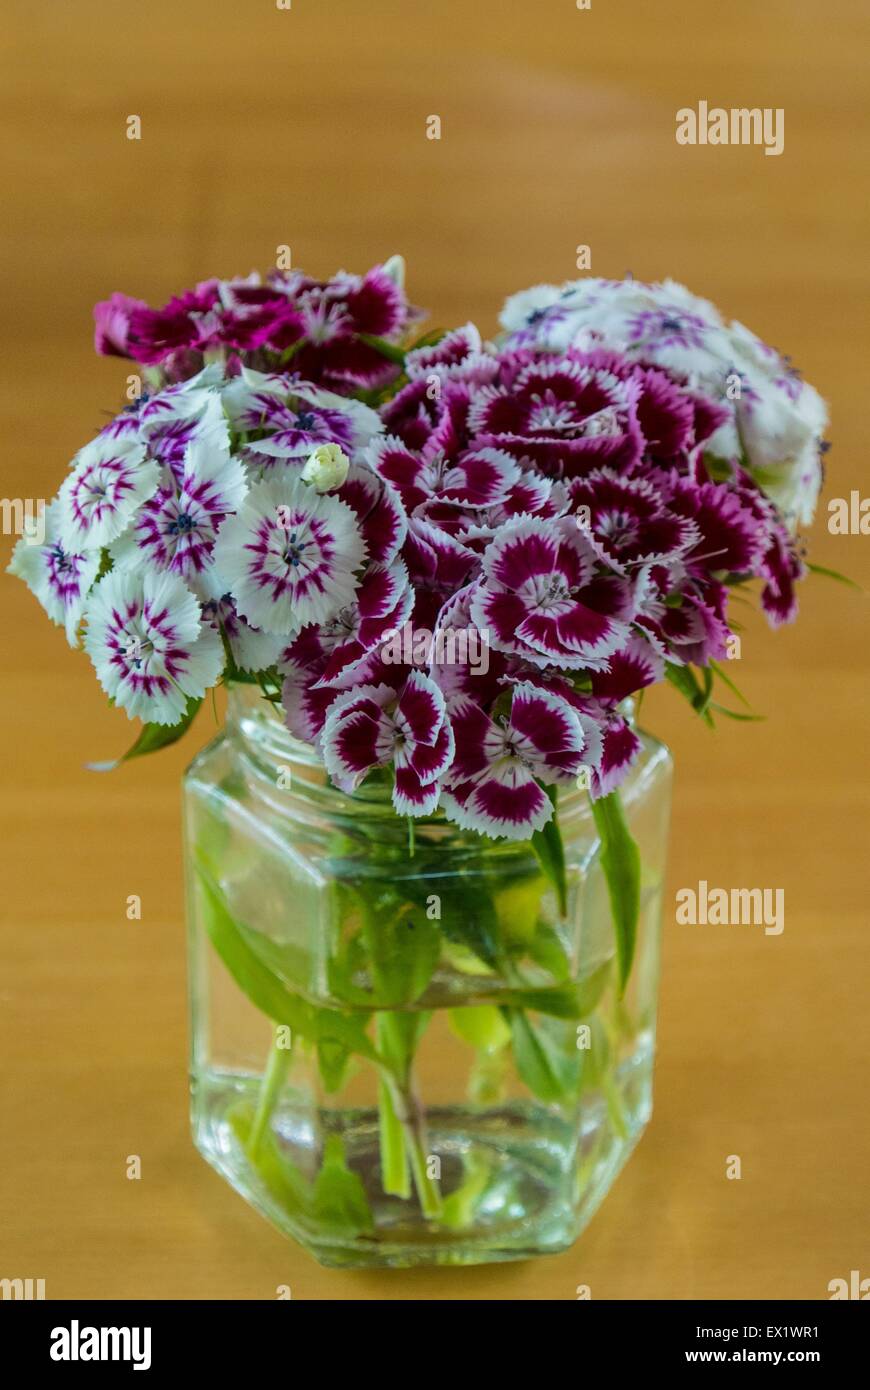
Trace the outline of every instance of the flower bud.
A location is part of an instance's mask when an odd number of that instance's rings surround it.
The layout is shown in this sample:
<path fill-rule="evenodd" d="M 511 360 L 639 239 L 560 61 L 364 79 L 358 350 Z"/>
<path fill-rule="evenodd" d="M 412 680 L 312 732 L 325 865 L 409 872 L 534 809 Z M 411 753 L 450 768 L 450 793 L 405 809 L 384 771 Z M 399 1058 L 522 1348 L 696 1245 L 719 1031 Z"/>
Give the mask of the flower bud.
<path fill-rule="evenodd" d="M 343 484 L 347 476 L 349 468 L 349 459 L 339 445 L 331 443 L 318 446 L 309 456 L 302 473 L 303 480 L 311 484 L 318 493 L 327 493 L 335 490 Z"/>

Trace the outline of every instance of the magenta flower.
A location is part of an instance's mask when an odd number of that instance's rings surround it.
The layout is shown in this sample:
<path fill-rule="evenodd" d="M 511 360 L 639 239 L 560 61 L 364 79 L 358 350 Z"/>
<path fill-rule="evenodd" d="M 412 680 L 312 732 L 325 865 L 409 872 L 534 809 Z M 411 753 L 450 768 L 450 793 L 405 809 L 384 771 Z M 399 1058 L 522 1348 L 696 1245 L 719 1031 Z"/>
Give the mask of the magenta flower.
<path fill-rule="evenodd" d="M 502 501 L 520 477 L 520 469 L 510 455 L 497 449 L 484 447 L 460 452 L 455 459 L 447 459 L 434 436 L 420 454 L 413 453 L 395 436 L 383 436 L 374 440 L 368 450 L 367 459 L 372 469 L 398 492 L 409 514 L 428 502 L 439 501 L 468 506 L 489 506 Z"/>
<path fill-rule="evenodd" d="M 355 514 L 369 560 L 384 565 L 390 565 L 397 558 L 406 538 L 408 526 L 405 510 L 396 492 L 367 467 L 353 464 L 337 495 Z"/>
<path fill-rule="evenodd" d="M 402 627 L 410 615 L 414 599 L 404 564 L 397 560 L 390 567 L 372 563 L 364 570 L 352 601 L 339 610 L 334 617 L 319 624 L 314 631 L 306 628 L 286 649 L 279 664 L 303 663 L 316 684 L 339 689 L 346 689 L 369 679 L 370 657 L 382 647 L 389 634 Z"/>
<path fill-rule="evenodd" d="M 579 720 L 570 705 L 558 696 L 526 682 L 514 686 L 509 717 L 496 723 L 473 699 L 462 695 L 451 701 L 450 716 L 457 750 L 442 793 L 442 804 L 448 817 L 464 828 L 474 829 L 489 836 L 524 840 L 543 827 L 552 816 L 552 802 L 539 784 L 572 781 L 583 765 L 585 737 Z"/>
<path fill-rule="evenodd" d="M 520 352 L 503 357 L 498 383 L 473 390 L 468 415 L 468 431 L 475 441 L 500 448 L 554 478 L 572 477 L 607 463 L 621 472 L 639 462 L 644 444 L 634 409 L 638 392 L 628 383 L 581 353 L 559 358 Z"/>
<path fill-rule="evenodd" d="M 130 342 L 130 324 L 133 313 L 147 309 L 147 304 L 143 301 L 134 299 L 122 293 L 113 293 L 107 301 L 100 302 L 94 306 L 95 329 L 94 344 L 96 352 L 101 355 L 111 355 L 127 358 L 133 355 Z"/>
<path fill-rule="evenodd" d="M 562 517 L 554 521 L 526 519 L 507 525 L 489 545 L 483 557 L 483 575 L 471 605 L 471 616 L 478 627 L 489 631 L 492 646 L 540 666 L 554 665 L 570 668 L 603 669 L 609 655 L 625 644 L 629 634 L 628 624 L 636 609 L 635 591 L 629 582 L 613 574 L 601 574 L 597 568 L 598 556 L 590 540 L 571 518 Z"/>
<path fill-rule="evenodd" d="M 442 693 L 427 676 L 412 670 L 399 693 L 387 684 L 361 686 L 337 697 L 328 714 L 322 736 L 324 760 L 333 781 L 344 790 L 353 791 L 374 767 L 392 765 L 394 772 L 393 804 L 400 815 L 430 815 L 438 805 L 440 790 L 438 782 L 450 764 L 454 750 L 453 736 Z"/>
<path fill-rule="evenodd" d="M 659 488 L 641 474 L 620 476 L 607 469 L 600 469 L 581 478 L 571 480 L 566 486 L 571 508 L 581 528 L 587 527 L 590 540 L 604 562 L 619 574 L 628 574 L 639 566 L 674 561 L 688 551 L 700 538 L 700 531 L 692 520 L 669 510 Z"/>
<path fill-rule="evenodd" d="M 160 366 L 168 380 L 177 380 L 198 370 L 208 353 L 223 356 L 229 363 L 276 366 L 292 350 L 295 370 L 310 381 L 322 383 L 344 393 L 383 386 L 399 375 L 397 365 L 367 339 L 397 340 L 416 316 L 392 273 L 378 265 L 361 277 L 342 273 L 323 283 L 296 272 L 273 271 L 263 282 L 257 274 L 228 281 L 207 280 L 156 309 L 118 294 L 95 307 L 97 352 L 131 357 L 142 364 Z"/>
<path fill-rule="evenodd" d="M 738 492 L 726 484 L 707 482 L 699 484 L 692 479 L 673 476 L 666 490 L 668 510 L 691 520 L 697 530 L 699 538 L 686 557 L 686 564 L 691 571 L 698 573 L 721 573 L 748 574 L 756 572 L 767 547 L 769 539 L 769 527 L 766 521 L 742 499 Z"/>

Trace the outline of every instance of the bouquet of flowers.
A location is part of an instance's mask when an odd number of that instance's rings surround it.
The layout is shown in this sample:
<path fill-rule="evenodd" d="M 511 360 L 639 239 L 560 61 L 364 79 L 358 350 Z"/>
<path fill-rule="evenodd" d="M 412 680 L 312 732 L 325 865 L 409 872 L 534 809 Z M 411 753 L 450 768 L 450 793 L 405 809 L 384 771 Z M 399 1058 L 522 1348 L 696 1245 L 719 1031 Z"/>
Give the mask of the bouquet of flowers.
<path fill-rule="evenodd" d="M 11 563 L 73 646 L 83 646 L 110 701 L 144 724 L 128 758 L 174 742 L 190 727 L 209 689 L 222 682 L 261 692 L 295 738 L 314 748 L 334 787 L 350 798 L 367 782 L 390 797 L 412 857 L 419 818 L 503 842 L 524 842 L 565 919 L 566 871 L 558 818 L 559 788 L 589 791 L 615 927 L 618 990 L 630 971 L 641 891 L 638 858 L 618 795 L 642 749 L 631 711 L 646 688 L 666 679 L 708 723 L 717 712 L 745 719 L 719 696 L 736 688 L 723 668 L 735 636 L 731 598 L 757 582 L 761 606 L 774 627 L 795 618 L 797 585 L 807 571 L 796 528 L 811 521 L 821 483 L 825 405 L 787 359 L 679 285 L 593 279 L 526 290 L 506 301 L 499 341 L 485 342 L 473 324 L 420 337 L 398 256 L 362 276 L 341 273 L 323 283 L 294 270 L 202 283 L 158 309 L 118 293 L 96 307 L 96 350 L 138 363 L 127 405 L 76 456 L 44 518 L 44 535 L 21 537 Z M 417 888 L 398 886 L 396 849 L 373 838 L 367 850 L 382 876 L 353 884 L 325 1007 L 300 1013 L 274 955 L 233 924 L 211 865 L 212 938 L 239 983 L 275 1021 L 291 1017 L 298 1035 L 316 1041 L 325 1087 L 334 1090 L 349 1052 L 379 1067 L 384 1191 L 408 1197 L 407 1158 L 427 1220 L 441 1210 L 410 1070 L 417 1035 L 379 1008 L 425 1009 L 442 945 L 423 920 L 414 937 L 414 968 L 378 950 L 418 913 Z M 451 931 L 467 952 L 462 971 L 503 975 L 499 1008 L 456 1024 L 487 1056 L 509 1044 L 528 1090 L 547 1103 L 581 1095 L 571 1021 L 588 1015 L 593 995 L 539 987 L 570 978 L 569 963 L 548 920 L 534 868 L 521 881 L 534 887 L 529 930 L 498 932 L 518 893 L 477 876 Z M 256 1115 L 235 1120 L 266 1182 L 310 1213 L 327 1190 L 356 1234 L 372 1230 L 364 1196 L 333 1134 L 313 1194 L 290 1164 L 286 1139 L 262 1149 L 283 1072 L 272 1054 Z M 474 1160 L 454 1195 L 453 1222 L 486 1192 L 487 1169 Z M 569 1020 L 562 1066 L 551 1033 L 527 1021 L 532 1010 Z M 379 1019 L 374 1044 L 359 1020 L 365 1004 Z M 424 845 L 417 876 L 441 873 Z M 536 960 L 524 975 L 518 951 Z"/>
<path fill-rule="evenodd" d="M 797 583 L 805 572 L 794 527 L 812 518 L 820 483 L 824 404 L 786 359 L 678 285 L 596 280 L 524 291 L 506 302 L 501 343 L 485 343 L 473 324 L 403 347 L 417 313 L 406 301 L 399 258 L 360 277 L 342 273 L 324 284 L 295 271 L 203 283 L 157 310 L 118 293 L 95 308 L 97 349 L 141 363 L 142 391 L 77 454 L 47 513 L 41 545 L 23 535 L 11 563 L 73 645 L 82 643 L 109 698 L 145 724 L 140 749 L 171 742 L 189 725 L 207 690 L 221 681 L 254 680 L 282 707 L 291 732 L 318 745 L 335 784 L 353 790 L 376 768 L 391 768 L 397 814 L 444 816 L 487 835 L 529 838 L 554 815 L 547 788 L 585 776 L 595 799 L 616 789 L 638 750 L 622 702 L 667 676 L 705 714 L 730 641 L 730 594 L 758 579 L 763 609 L 774 625 L 795 617 Z"/>

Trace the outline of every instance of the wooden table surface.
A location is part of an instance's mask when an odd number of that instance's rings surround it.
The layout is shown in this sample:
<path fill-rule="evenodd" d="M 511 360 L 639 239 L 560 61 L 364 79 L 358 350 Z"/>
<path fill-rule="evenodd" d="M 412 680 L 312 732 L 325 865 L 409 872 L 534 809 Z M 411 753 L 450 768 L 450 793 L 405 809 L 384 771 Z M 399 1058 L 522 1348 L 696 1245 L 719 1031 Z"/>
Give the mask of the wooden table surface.
<path fill-rule="evenodd" d="M 281 243 L 312 273 L 361 268 L 400 249 L 408 260 L 410 293 L 440 327 L 474 318 L 491 333 L 503 295 L 528 283 L 572 277 L 578 244 L 591 246 L 593 273 L 679 278 L 788 351 L 832 404 L 829 497 L 866 493 L 868 113 L 866 74 L 870 13 L 858 0 L 596 1 L 584 12 L 570 0 L 297 0 L 285 11 L 269 0 L 154 0 L 142 10 L 99 0 L 43 5 L 7 0 L 2 28 L 3 270 L 6 309 L 0 330 L 4 492 L 50 498 L 71 455 L 118 405 L 126 365 L 91 355 L 91 303 L 118 288 L 157 302 L 197 279 L 269 267 Z M 829 1280 L 870 1271 L 868 1232 L 868 929 L 867 682 L 870 647 L 867 598 L 817 578 L 804 586 L 800 624 L 775 635 L 754 619 L 744 634 L 741 685 L 769 722 L 706 732 L 669 691 L 646 702 L 646 722 L 675 748 L 677 767 L 654 1118 L 647 1135 L 587 1232 L 572 1251 L 543 1261 L 461 1271 L 325 1272 L 263 1222 L 195 1154 L 187 1134 L 185 975 L 177 785 L 192 745 L 99 778 L 82 765 L 121 750 L 130 735 L 125 717 L 109 711 L 84 655 L 70 653 L 17 580 L 2 584 L 4 782 L 0 1045 L 0 1277 L 45 1278 L 47 1298 L 272 1298 L 281 1283 L 298 1299 L 573 1299 L 580 1283 L 596 1298 L 826 1299 Z M 784 888 L 787 928 L 778 938 L 749 927 L 685 927 L 674 923 L 673 891 L 700 881 Z M 675 111 L 702 98 L 714 105 L 783 107 L 786 150 L 677 146 Z M 829 535 L 824 508 L 812 539 L 814 559 L 870 583 L 870 537 Z M 142 922 L 126 921 L 128 894 L 142 895 Z M 142 1181 L 126 1180 L 126 1155 L 141 1155 Z M 425 139 L 426 117 L 442 116 L 441 142 Z M 142 141 L 124 137 L 129 114 L 142 117 Z M 726 1157 L 741 1156 L 742 1180 L 726 1180 Z"/>

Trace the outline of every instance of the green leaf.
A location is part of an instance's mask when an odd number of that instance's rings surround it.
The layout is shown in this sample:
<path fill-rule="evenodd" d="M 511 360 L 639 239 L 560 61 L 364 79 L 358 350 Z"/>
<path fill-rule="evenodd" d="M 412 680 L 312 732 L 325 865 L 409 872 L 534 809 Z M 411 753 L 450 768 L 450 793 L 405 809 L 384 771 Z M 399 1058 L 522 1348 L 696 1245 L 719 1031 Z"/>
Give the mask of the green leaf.
<path fill-rule="evenodd" d="M 361 1178 L 347 1167 L 343 1141 L 339 1134 L 327 1136 L 323 1163 L 314 1184 L 313 1197 L 314 1218 L 326 1229 L 349 1237 L 374 1233 L 374 1222 Z"/>
<path fill-rule="evenodd" d="M 316 1043 L 318 1069 L 325 1091 L 330 1094 L 340 1091 L 345 1082 L 350 1055 L 350 1051 L 345 1044 L 334 1038 L 322 1037 Z"/>
<path fill-rule="evenodd" d="M 375 335 L 358 333 L 357 338 L 389 360 L 399 365 L 404 365 L 405 357 L 405 350 L 400 346 Z"/>
<path fill-rule="evenodd" d="M 405 903 L 396 912 L 392 893 L 368 901 L 363 933 L 368 950 L 375 987 L 377 1004 L 391 1006 L 413 1002 L 423 993 L 430 981 L 441 955 L 441 936 L 436 923 L 428 919 L 425 913 Z"/>
<path fill-rule="evenodd" d="M 716 675 L 731 691 L 747 709 L 751 710 L 751 704 L 741 691 L 734 681 L 729 677 L 717 662 L 711 660 L 710 667 Z"/>
<path fill-rule="evenodd" d="M 482 874 L 468 874 L 427 877 L 424 885 L 428 892 L 440 896 L 441 916 L 438 924 L 446 941 L 465 948 L 492 970 L 499 970 L 503 955 L 499 937 L 499 923 L 489 884 Z"/>
<path fill-rule="evenodd" d="M 711 704 L 711 709 L 724 716 L 736 721 L 745 722 L 765 722 L 768 716 L 733 711 L 715 702 Z"/>
<path fill-rule="evenodd" d="M 510 1041 L 511 1033 L 501 1011 L 493 1005 L 480 1005 L 452 1009 L 448 1011 L 449 1025 L 458 1038 L 479 1050 L 490 1051 L 499 1050 Z"/>
<path fill-rule="evenodd" d="M 421 335 L 406 350 L 407 352 L 414 351 L 424 347 L 436 346 L 446 335 L 450 331 L 440 328 L 434 328 Z"/>
<path fill-rule="evenodd" d="M 487 1188 L 492 1174 L 493 1160 L 491 1156 L 474 1149 L 463 1155 L 464 1178 L 462 1182 L 443 1202 L 441 1221 L 448 1229 L 459 1230 L 466 1228 L 472 1224 L 480 1200 Z"/>
<path fill-rule="evenodd" d="M 164 725 L 152 723 L 144 724 L 138 737 L 132 746 L 120 757 L 111 761 L 87 763 L 88 770 L 98 772 L 110 772 L 125 762 L 140 756 L 157 751 L 178 741 L 185 734 L 192 723 L 202 703 L 202 698 L 192 698 L 188 699 L 186 711 L 181 719 L 174 725 Z"/>
<path fill-rule="evenodd" d="M 553 805 L 553 814 L 542 830 L 533 832 L 531 843 L 543 870 L 554 888 L 560 917 L 564 918 L 567 914 L 567 886 L 564 847 L 556 813 L 556 787 L 547 787 L 545 789 Z"/>
<path fill-rule="evenodd" d="M 580 1019 L 589 1015 L 600 999 L 610 979 L 611 963 L 608 959 L 589 975 L 579 981 L 566 982 L 554 988 L 534 989 L 513 989 L 499 995 L 499 999 L 508 1005 L 562 1019 Z"/>
<path fill-rule="evenodd" d="M 556 981 L 563 983 L 570 980 L 571 972 L 571 964 L 562 942 L 554 928 L 543 919 L 539 919 L 536 925 L 536 930 L 527 948 L 527 953 L 530 958 L 548 972 Z"/>
<path fill-rule="evenodd" d="M 601 863 L 607 884 L 615 933 L 620 994 L 624 991 L 630 971 L 634 953 L 640 902 L 640 883 L 641 867 L 639 850 L 629 831 L 618 792 L 614 791 L 608 795 L 591 801 L 592 810 L 601 843 Z"/>
<path fill-rule="evenodd" d="M 705 689 L 700 686 L 691 668 L 687 666 L 677 666 L 666 661 L 665 666 L 666 678 L 687 700 L 695 711 L 701 716 L 710 727 L 715 727 L 708 708 L 713 679 L 705 677 Z"/>
<path fill-rule="evenodd" d="M 511 1032 L 514 1056 L 518 1072 L 525 1085 L 540 1099 L 548 1103 L 559 1103 L 575 1096 L 579 1084 L 580 1064 L 577 1050 L 566 1046 L 565 1025 L 542 1019 L 535 1024 L 521 1009 L 504 1009 Z"/>
<path fill-rule="evenodd" d="M 253 1164 L 269 1191 L 285 1210 L 322 1226 L 332 1234 L 350 1237 L 373 1234 L 374 1224 L 362 1181 L 347 1167 L 342 1137 L 334 1134 L 327 1137 L 322 1166 L 312 1187 L 301 1170 L 283 1153 L 271 1132 L 263 1137 Z M 227 1119 L 236 1137 L 246 1150 L 253 1120 L 253 1108 L 243 1101 L 229 1108 Z"/>
<path fill-rule="evenodd" d="M 250 947 L 227 908 L 222 896 L 205 868 L 200 864 L 198 872 L 205 927 L 212 944 L 229 972 L 242 991 L 262 1013 L 316 1044 L 330 1042 L 373 1061 L 380 1060 L 365 1032 L 366 1017 L 314 1006 L 288 991 L 280 980 Z"/>
<path fill-rule="evenodd" d="M 249 1102 L 238 1102 L 227 1110 L 227 1120 L 236 1138 L 245 1150 L 248 1159 L 260 1175 L 272 1196 L 291 1214 L 310 1214 L 312 1202 L 311 1186 L 301 1170 L 281 1151 L 271 1131 L 266 1132 L 258 1144 L 256 1159 L 252 1160 L 248 1151 L 248 1145 L 254 1117 L 254 1108 Z"/>
<path fill-rule="evenodd" d="M 812 563 L 807 563 L 807 567 L 810 572 L 817 575 L 826 577 L 855 591 L 861 593 L 865 592 L 861 585 L 852 580 L 848 577 L 835 570 Z"/>

